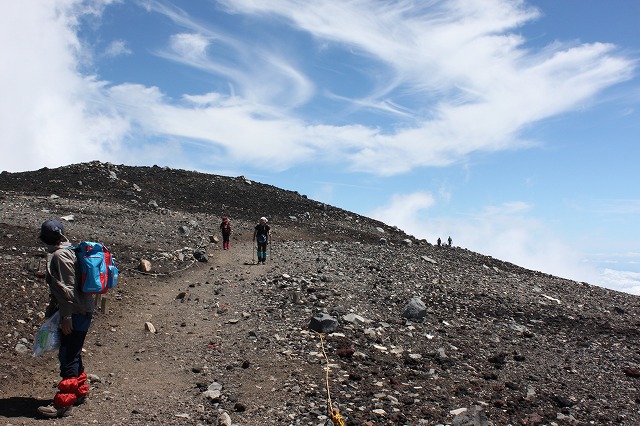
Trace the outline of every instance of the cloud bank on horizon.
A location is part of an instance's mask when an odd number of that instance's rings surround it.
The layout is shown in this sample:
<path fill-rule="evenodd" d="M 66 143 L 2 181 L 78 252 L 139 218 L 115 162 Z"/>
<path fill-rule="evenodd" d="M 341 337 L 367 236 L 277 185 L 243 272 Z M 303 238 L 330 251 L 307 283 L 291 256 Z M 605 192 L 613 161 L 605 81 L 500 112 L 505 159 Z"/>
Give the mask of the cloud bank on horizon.
<path fill-rule="evenodd" d="M 402 175 L 419 180 L 421 171 L 470 166 L 470 158 L 522 151 L 545 144 L 531 129 L 538 125 L 597 104 L 607 90 L 636 78 L 637 57 L 612 43 L 551 40 L 538 45 L 524 35 L 522 29 L 544 18 L 543 11 L 523 1 L 500 0 L 428 2 L 343 0 L 301 1 L 219 0 L 194 4 L 164 0 L 146 0 L 135 5 L 115 0 L 27 0 L 3 5 L 0 20 L 3 59 L 0 74 L 3 96 L 0 100 L 0 132 L 4 146 L 0 170 L 17 171 L 94 160 L 140 165 L 161 164 L 207 171 L 250 170 L 263 175 L 319 169 L 332 171 L 331 180 L 355 179 L 393 182 L 378 202 L 362 205 L 361 210 L 422 237 L 424 215 L 431 216 L 438 205 L 450 204 L 452 187 L 434 196 L 432 188 L 415 187 L 397 188 Z M 599 280 L 603 273 L 581 263 L 581 256 L 557 237 L 551 226 L 527 214 L 529 204 L 514 195 L 511 199 L 487 201 L 468 209 L 465 217 L 442 214 L 431 218 L 429 236 L 453 232 L 465 236 L 465 246 L 527 266 L 567 276 Z M 636 105 L 640 95 L 636 85 L 634 99 L 627 104 Z M 534 238 L 545 234 L 545 248 Z"/>

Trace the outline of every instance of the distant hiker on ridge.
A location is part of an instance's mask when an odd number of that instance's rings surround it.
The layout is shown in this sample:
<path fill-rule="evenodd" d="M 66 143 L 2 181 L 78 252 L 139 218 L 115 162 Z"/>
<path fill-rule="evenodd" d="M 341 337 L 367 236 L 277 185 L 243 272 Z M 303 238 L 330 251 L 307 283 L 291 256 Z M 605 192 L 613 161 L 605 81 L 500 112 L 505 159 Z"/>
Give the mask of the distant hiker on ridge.
<path fill-rule="evenodd" d="M 253 235 L 253 239 L 257 242 L 257 250 L 258 264 L 262 263 L 263 264 L 265 263 L 267 255 L 267 246 L 271 237 L 271 233 L 269 225 L 266 225 L 267 221 L 266 217 L 261 217 L 258 224 L 255 226 L 255 230 Z"/>
<path fill-rule="evenodd" d="M 227 216 L 224 216 L 220 225 L 221 232 L 223 237 L 223 249 L 226 250 L 230 248 L 231 223 L 230 222 Z"/>
<path fill-rule="evenodd" d="M 441 246 L 441 239 L 442 238 L 438 237 L 437 242 L 437 246 Z"/>
<path fill-rule="evenodd" d="M 449 235 L 448 240 L 448 246 L 451 247 L 452 245 L 452 239 Z"/>
<path fill-rule="evenodd" d="M 38 407 L 39 413 L 46 417 L 61 417 L 69 415 L 73 406 L 83 402 L 89 391 L 82 358 L 82 350 L 95 308 L 95 294 L 80 292 L 76 283 L 76 255 L 64 233 L 63 224 L 56 220 L 48 220 L 41 225 L 39 236 L 40 240 L 46 244 L 48 253 L 45 280 L 49 287 L 50 293 L 50 301 L 44 315 L 48 318 L 58 311 L 60 316 L 60 344 L 58 356 L 60 365 L 60 375 L 62 379 L 58 385 L 58 391 L 54 397 L 52 405 Z"/>

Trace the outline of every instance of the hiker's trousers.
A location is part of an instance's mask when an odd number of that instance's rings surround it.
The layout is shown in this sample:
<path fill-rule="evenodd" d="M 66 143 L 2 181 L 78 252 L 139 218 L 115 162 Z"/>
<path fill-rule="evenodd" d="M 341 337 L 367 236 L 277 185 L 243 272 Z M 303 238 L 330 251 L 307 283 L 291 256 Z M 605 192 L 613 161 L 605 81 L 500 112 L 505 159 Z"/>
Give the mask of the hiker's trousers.
<path fill-rule="evenodd" d="M 60 375 L 62 378 L 73 377 L 77 377 L 85 370 L 82 361 L 82 350 L 84 343 L 92 318 L 92 313 L 85 314 L 72 314 L 72 321 L 73 329 L 70 334 L 66 335 L 60 331 L 60 346 L 58 354 L 60 365 Z"/>
<path fill-rule="evenodd" d="M 267 255 L 267 244 L 266 242 L 264 243 L 257 243 L 257 251 L 258 261 L 266 261 Z"/>

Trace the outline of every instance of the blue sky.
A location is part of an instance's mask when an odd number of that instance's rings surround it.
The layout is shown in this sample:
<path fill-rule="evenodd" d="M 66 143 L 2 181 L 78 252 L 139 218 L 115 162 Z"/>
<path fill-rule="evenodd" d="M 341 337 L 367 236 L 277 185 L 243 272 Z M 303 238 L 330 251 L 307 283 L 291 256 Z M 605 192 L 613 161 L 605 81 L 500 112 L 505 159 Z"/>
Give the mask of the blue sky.
<path fill-rule="evenodd" d="M 640 80 L 637 73 L 640 54 L 640 2 L 625 0 L 508 1 L 504 0 L 415 1 L 335 0 L 233 0 L 211 1 L 24 0 L 1 5 L 0 132 L 3 148 L 0 170 L 21 171 L 95 160 L 132 165 L 159 165 L 248 178 L 305 194 L 311 198 L 384 221 L 430 242 L 451 236 L 455 244 L 536 270 L 640 295 L 640 167 Z"/>

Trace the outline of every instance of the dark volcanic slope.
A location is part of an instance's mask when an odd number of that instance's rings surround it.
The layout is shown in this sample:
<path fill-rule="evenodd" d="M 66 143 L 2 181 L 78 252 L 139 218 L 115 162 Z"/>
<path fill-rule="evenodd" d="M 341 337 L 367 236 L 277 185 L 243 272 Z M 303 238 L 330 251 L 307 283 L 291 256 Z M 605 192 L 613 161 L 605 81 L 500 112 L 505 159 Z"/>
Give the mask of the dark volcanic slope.
<path fill-rule="evenodd" d="M 326 232 L 325 239 L 339 239 L 345 236 L 363 241 L 377 242 L 381 235 L 372 232 L 372 226 L 383 228 L 398 240 L 406 236 L 383 223 L 313 201 L 296 192 L 286 191 L 272 186 L 250 181 L 242 177 L 233 178 L 182 170 L 157 167 L 134 167 L 93 162 L 52 169 L 44 168 L 34 172 L 0 174 L 0 188 L 5 191 L 49 197 L 52 193 L 64 198 L 85 200 L 118 202 L 139 209 L 153 209 L 149 202 L 155 202 L 159 208 L 191 213 L 224 214 L 238 220 L 254 222 L 261 216 L 267 216 L 271 221 L 296 228 L 301 227 L 316 233 Z"/>
<path fill-rule="evenodd" d="M 221 380 L 235 394 L 202 411 L 200 396 L 189 393 L 181 403 L 194 421 L 171 419 L 164 424 L 215 423 L 218 408 L 232 412 L 239 402 L 247 411 L 232 413 L 238 424 L 259 424 L 264 412 L 280 414 L 271 424 L 320 425 L 325 398 L 318 386 L 319 359 L 316 346 L 310 347 L 305 323 L 313 312 L 324 311 L 340 319 L 339 333 L 326 342 L 332 362 L 340 366 L 334 377 L 334 398 L 353 425 L 407 425 L 448 423 L 457 425 L 640 424 L 640 335 L 640 298 L 526 269 L 463 249 L 436 247 L 376 221 L 307 199 L 299 194 L 239 178 L 231 178 L 157 167 L 126 167 L 95 162 L 33 172 L 0 174 L 0 332 L 3 337 L 0 359 L 1 398 L 10 393 L 10 383 L 28 383 L 37 377 L 15 346 L 28 343 L 41 320 L 46 292 L 33 264 L 43 257 L 35 238 L 37 226 L 47 217 L 75 216 L 68 224 L 70 238 L 109 241 L 124 271 L 134 268 L 141 257 L 152 259 L 157 272 L 183 269 L 195 247 L 208 247 L 208 235 L 215 233 L 220 215 L 231 215 L 235 226 L 233 248 L 247 247 L 257 216 L 268 216 L 275 229 L 274 258 L 265 269 L 247 267 L 239 250 L 211 262 L 216 267 L 198 269 L 206 285 L 190 288 L 192 296 L 177 304 L 174 293 L 184 282 L 167 277 L 171 314 L 188 318 L 179 320 L 177 330 L 208 317 L 201 327 L 220 328 L 226 346 L 246 353 L 197 354 L 188 358 L 202 342 L 172 341 L 170 332 L 156 335 L 157 354 L 148 345 L 146 354 L 160 358 L 175 354 L 191 367 L 207 360 L 220 371 L 203 379 L 201 368 L 188 368 L 197 383 Z M 409 298 L 420 297 L 429 309 L 424 321 L 409 322 L 400 315 Z M 146 293 L 125 280 L 115 293 L 121 313 L 144 300 L 134 299 L 135 292 Z M 282 389 L 273 396 L 273 406 L 258 399 L 252 380 L 262 378 L 271 384 L 271 375 Z M 229 314 L 204 304 L 205 298 L 232 305 L 248 319 L 224 317 Z M 114 384 L 108 401 L 122 407 L 130 401 L 118 399 Z M 99 404 L 86 408 L 100 419 Z M 261 367 L 243 373 L 244 363 Z M 260 357 L 246 359 L 257 346 Z M 197 329 L 182 339 L 196 339 Z M 145 412 L 146 407 L 140 402 L 135 412 Z M 14 400 L 0 400 L 1 409 Z M 139 286 L 149 285 L 142 279 L 134 281 Z M 145 309 L 162 309 L 154 303 Z M 347 319 L 347 312 L 361 317 Z"/>

